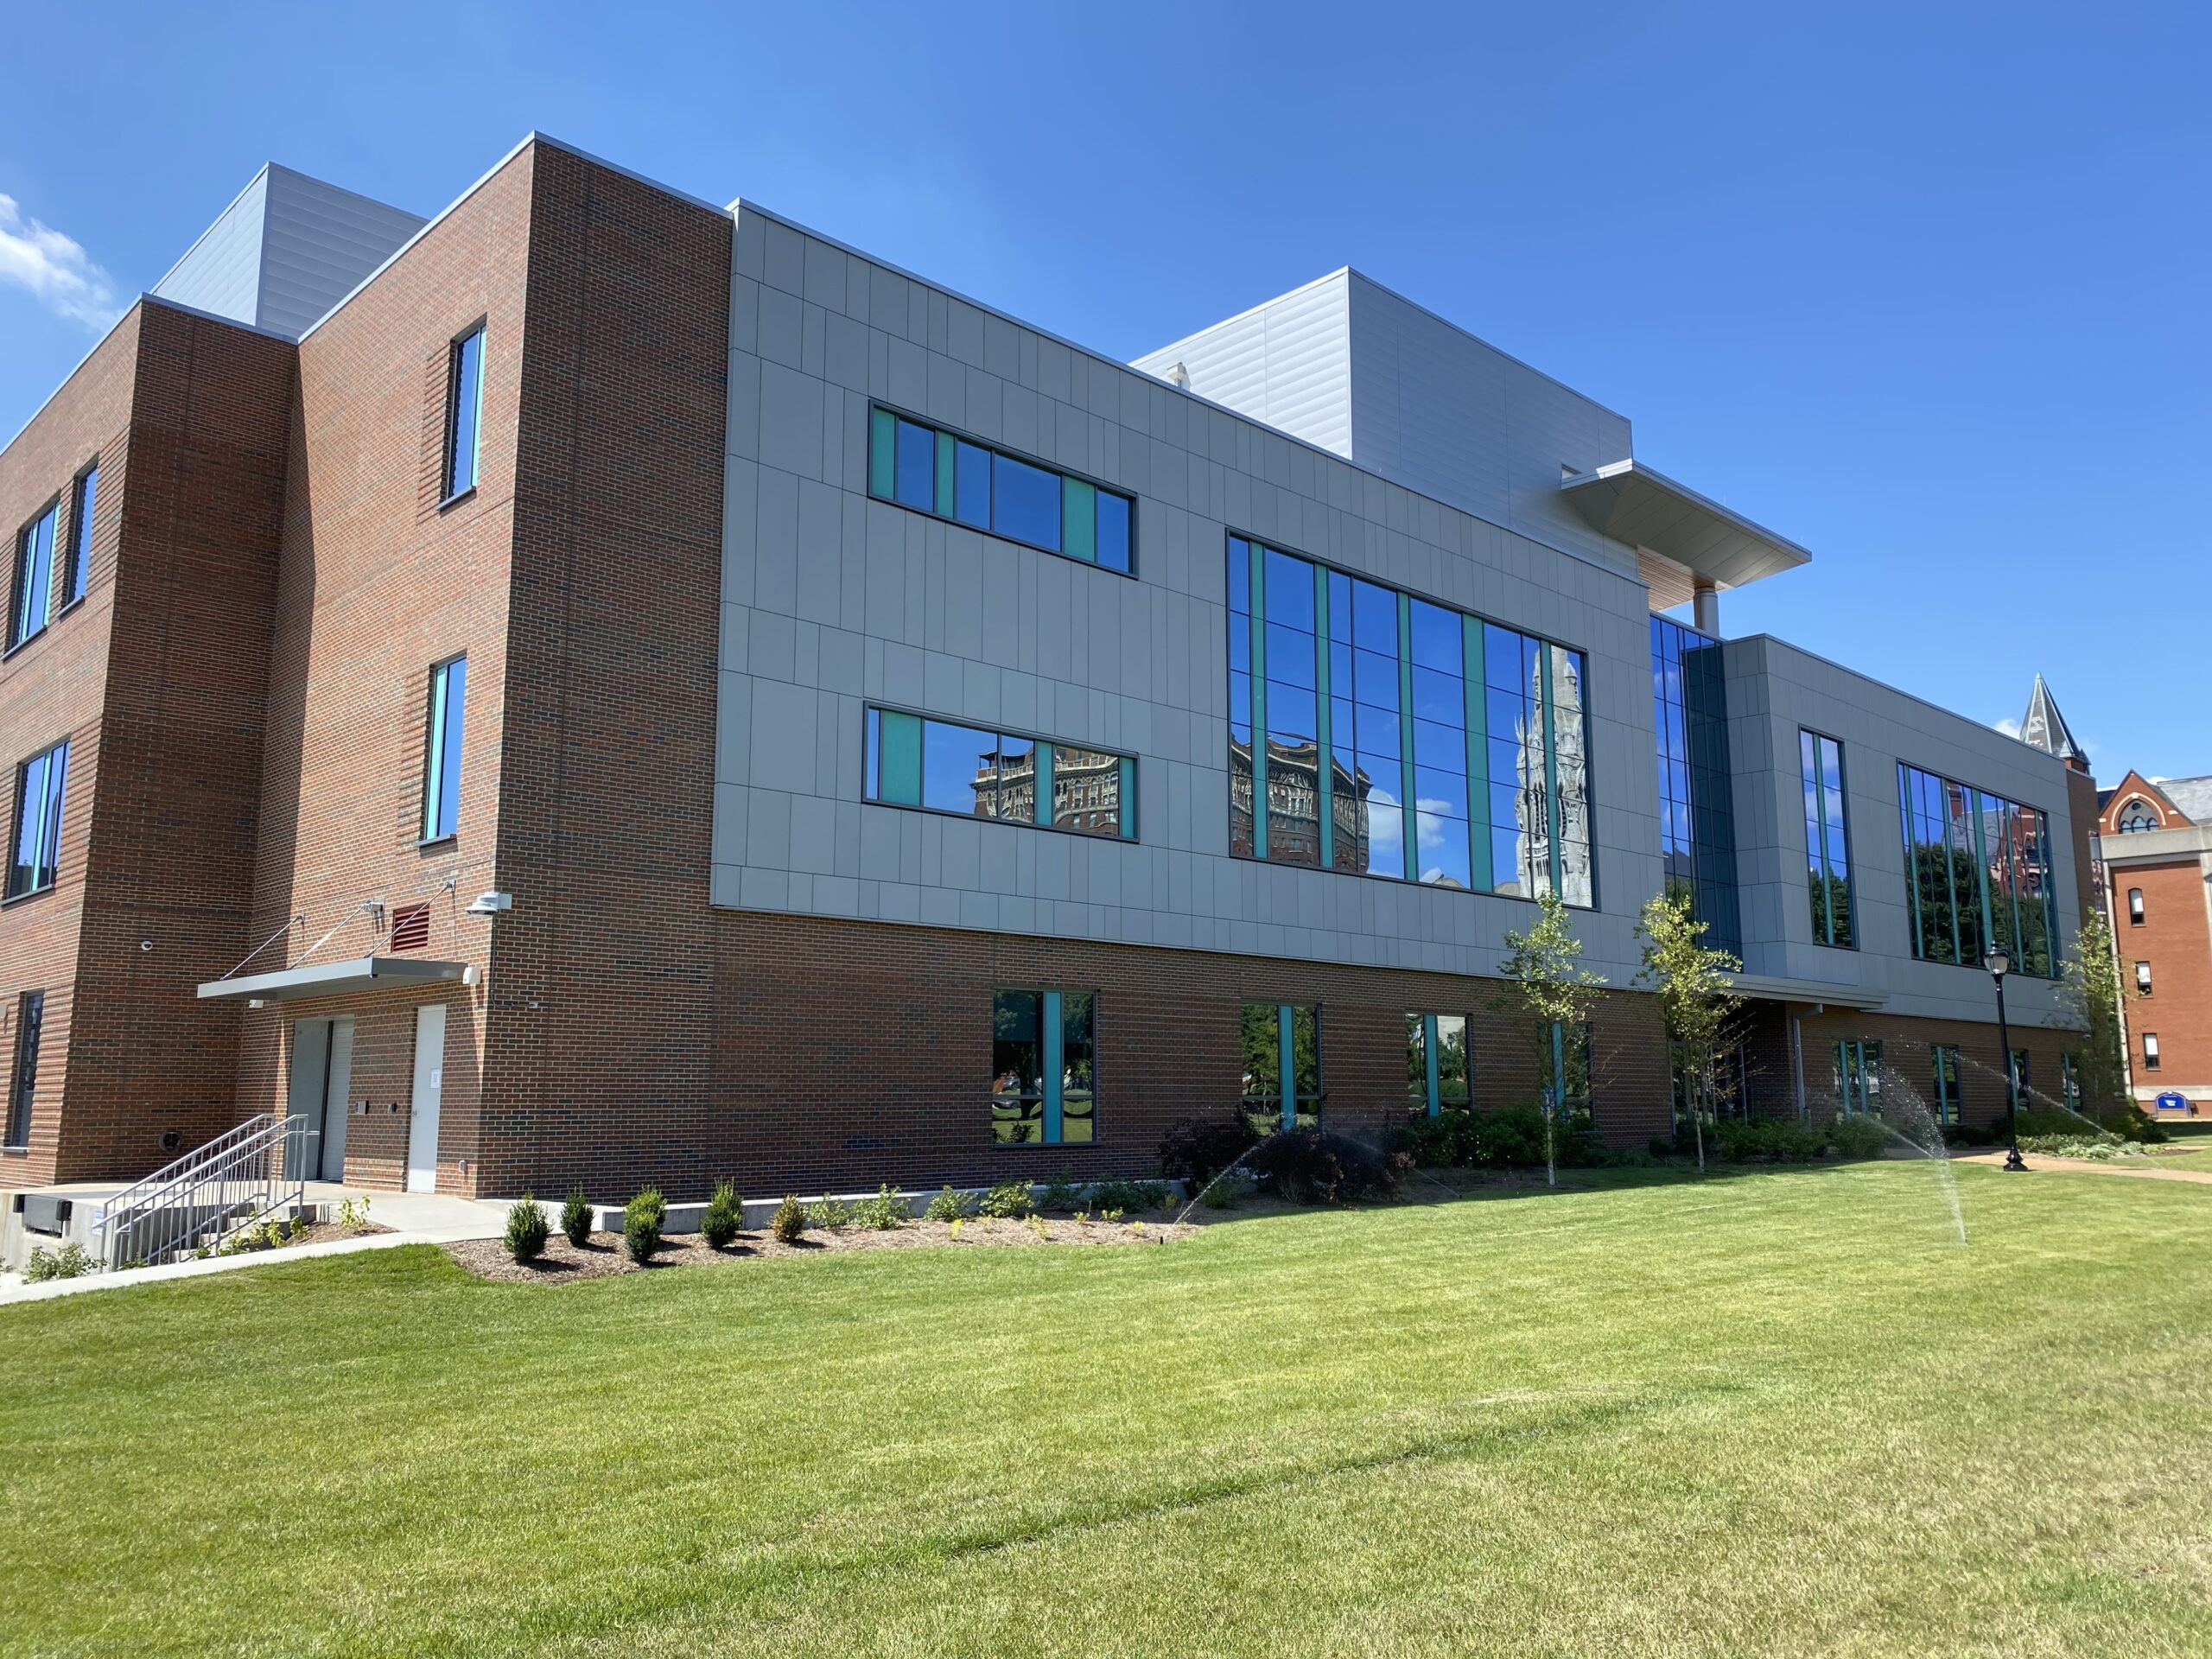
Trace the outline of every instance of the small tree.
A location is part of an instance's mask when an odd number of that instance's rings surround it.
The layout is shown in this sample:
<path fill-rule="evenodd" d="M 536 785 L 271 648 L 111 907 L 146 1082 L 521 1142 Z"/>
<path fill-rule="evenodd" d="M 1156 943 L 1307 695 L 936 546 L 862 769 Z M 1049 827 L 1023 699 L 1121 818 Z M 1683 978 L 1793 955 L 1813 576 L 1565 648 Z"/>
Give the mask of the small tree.
<path fill-rule="evenodd" d="M 2093 909 L 2079 931 L 2073 947 L 2063 961 L 2059 1001 L 2087 1027 L 2079 1064 L 2082 1088 L 2094 1111 L 2109 1111 L 2127 1100 L 2122 1009 L 2128 990 L 2120 978 L 2110 922 L 2101 909 Z"/>
<path fill-rule="evenodd" d="M 1701 1118 L 1715 1094 L 1719 1065 L 1737 1046 L 1736 1017 L 1741 1005 L 1730 976 L 1741 971 L 1741 961 L 1726 951 L 1708 948 L 1701 942 L 1709 925 L 1695 919 L 1688 895 L 1665 892 L 1650 899 L 1640 917 L 1637 930 L 1645 942 L 1637 983 L 1652 989 L 1658 1000 L 1668 1035 L 1676 1044 L 1690 1109 L 1700 1171 L 1705 1168 Z"/>
<path fill-rule="evenodd" d="M 1500 966 L 1501 976 L 1511 987 L 1491 1001 L 1492 1010 L 1504 1014 L 1524 1013 L 1532 1017 L 1542 1086 L 1548 1182 L 1556 1185 L 1556 1120 L 1570 1072 L 1567 1028 L 1583 1025 L 1607 982 L 1580 965 L 1582 946 L 1571 930 L 1567 907 L 1555 893 L 1546 893 L 1541 895 L 1537 923 L 1524 932 L 1507 931 L 1503 938 L 1509 951 Z"/>

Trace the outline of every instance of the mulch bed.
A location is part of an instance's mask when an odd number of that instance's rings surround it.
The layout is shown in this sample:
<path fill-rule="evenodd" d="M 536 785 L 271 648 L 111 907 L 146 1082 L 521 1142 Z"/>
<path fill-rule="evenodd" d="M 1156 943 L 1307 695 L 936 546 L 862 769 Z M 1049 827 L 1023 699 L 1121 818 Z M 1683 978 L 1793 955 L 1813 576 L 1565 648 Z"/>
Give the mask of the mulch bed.
<path fill-rule="evenodd" d="M 630 1259 L 618 1234 L 596 1234 L 580 1249 L 556 1230 L 538 1259 L 526 1263 L 515 1261 L 500 1239 L 482 1239 L 448 1243 L 442 1247 L 459 1265 L 484 1279 L 506 1282 L 563 1284 L 624 1274 L 690 1266 L 715 1266 L 791 1255 L 812 1255 L 884 1249 L 1026 1247 L 1049 1244 L 1117 1246 L 1154 1244 L 1187 1237 L 1199 1230 L 1198 1211 L 1190 1222 L 1178 1226 L 1166 1216 L 1112 1222 L 1048 1217 L 1042 1221 L 1042 1234 L 1025 1222 L 969 1217 L 955 1238 L 950 1224 L 917 1219 L 889 1230 L 852 1227 L 809 1230 L 796 1243 L 783 1244 L 765 1229 L 741 1234 L 728 1250 L 715 1251 L 696 1234 L 668 1236 L 648 1270 Z"/>

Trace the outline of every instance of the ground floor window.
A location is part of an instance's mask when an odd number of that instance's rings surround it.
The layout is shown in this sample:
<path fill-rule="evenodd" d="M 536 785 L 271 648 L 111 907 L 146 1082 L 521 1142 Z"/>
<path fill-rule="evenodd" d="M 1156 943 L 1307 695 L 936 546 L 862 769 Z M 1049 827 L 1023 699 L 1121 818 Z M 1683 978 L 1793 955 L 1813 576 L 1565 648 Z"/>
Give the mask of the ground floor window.
<path fill-rule="evenodd" d="M 42 1025 L 43 993 L 40 991 L 23 992 L 19 1001 L 16 1049 L 10 1074 L 4 1146 L 10 1150 L 27 1149 Z"/>
<path fill-rule="evenodd" d="M 994 992 L 991 1116 L 993 1141 L 1003 1145 L 1088 1143 L 1096 1138 L 1094 994 L 1088 991 L 1002 989 Z"/>
<path fill-rule="evenodd" d="M 1938 1123 L 1955 1124 L 1961 1122 L 1960 1065 L 1959 1052 L 1956 1045 L 1938 1045 L 1931 1046 L 1933 1090 L 1931 1103 L 1934 1116 Z"/>
<path fill-rule="evenodd" d="M 2032 1109 L 2028 1051 L 2016 1048 L 2011 1051 L 2011 1084 L 2014 1106 L 2018 1110 L 2025 1111 Z"/>
<path fill-rule="evenodd" d="M 1837 1041 L 1834 1046 L 1834 1087 L 1840 1113 L 1845 1116 L 1878 1112 L 1882 1106 L 1882 1084 L 1881 1072 L 1883 1046 L 1879 1041 L 1851 1039 Z"/>
<path fill-rule="evenodd" d="M 1680 1039 L 1669 1039 L 1669 1062 L 1673 1120 L 1677 1134 L 1687 1132 L 1694 1111 L 1706 1123 L 1713 1124 L 1724 1118 L 1750 1120 L 1750 1061 L 1740 1046 L 1716 1061 L 1710 1081 L 1698 1077 L 1688 1064 Z"/>
<path fill-rule="evenodd" d="M 2082 1110 L 2082 1094 L 2078 1057 L 2070 1051 L 2061 1054 L 2061 1074 L 2063 1103 L 2068 1109 L 2078 1113 Z"/>
<path fill-rule="evenodd" d="M 1319 1125 L 1323 1096 L 1319 1010 L 1313 1005 L 1246 1003 L 1241 1008 L 1242 1106 L 1256 1130 L 1265 1134 L 1295 1127 L 1315 1127 Z"/>
<path fill-rule="evenodd" d="M 1471 1064 L 1469 1053 L 1469 1020 L 1465 1014 L 1409 1014 L 1406 1017 L 1408 1098 L 1414 1109 L 1434 1116 L 1446 1108 L 1464 1109 L 1471 1103 Z"/>

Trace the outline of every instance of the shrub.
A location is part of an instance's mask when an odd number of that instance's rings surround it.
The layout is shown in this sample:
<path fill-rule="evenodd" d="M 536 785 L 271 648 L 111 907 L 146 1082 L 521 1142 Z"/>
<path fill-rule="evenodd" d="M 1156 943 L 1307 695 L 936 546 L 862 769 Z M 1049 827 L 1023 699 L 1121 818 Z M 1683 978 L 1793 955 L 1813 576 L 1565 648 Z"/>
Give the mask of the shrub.
<path fill-rule="evenodd" d="M 1302 1128 L 1281 1131 L 1261 1142 L 1246 1163 L 1261 1189 L 1293 1202 L 1332 1204 L 1389 1198 L 1395 1194 L 1399 1174 L 1390 1159 L 1344 1136 L 1323 1130 Z"/>
<path fill-rule="evenodd" d="M 2046 1108 L 2026 1108 L 2017 1114 L 2017 1133 L 2024 1139 L 2031 1136 L 2055 1136 L 2071 1139 L 2117 1141 L 2120 1138 L 2089 1121 L 2059 1109 Z M 2004 1138 L 2008 1122 L 2001 1113 L 1994 1124 L 2000 1141 Z"/>
<path fill-rule="evenodd" d="M 522 1199 L 510 1207 L 506 1221 L 504 1243 L 517 1262 L 530 1262 L 540 1257 L 550 1234 L 550 1223 L 545 1208 L 527 1192 Z"/>
<path fill-rule="evenodd" d="M 1090 1195 L 1091 1206 L 1100 1211 L 1140 1211 L 1163 1207 L 1168 1202 L 1169 1190 L 1164 1182 L 1148 1179 L 1109 1179 L 1095 1184 Z"/>
<path fill-rule="evenodd" d="M 1961 1123 L 1949 1123 L 1942 1126 L 1942 1135 L 1947 1146 L 1952 1147 L 1981 1147 L 1998 1144 L 2003 1137 L 1999 1125 L 1974 1125 Z"/>
<path fill-rule="evenodd" d="M 1732 1162 L 1808 1162 L 1818 1157 L 1825 1141 L 1822 1134 L 1792 1119 L 1764 1119 L 1750 1121 L 1724 1120 L 1714 1128 L 1720 1159 Z"/>
<path fill-rule="evenodd" d="M 804 1233 L 808 1224 L 806 1212 L 796 1195 L 786 1194 L 771 1219 L 770 1230 L 779 1242 L 787 1244 L 794 1243 Z"/>
<path fill-rule="evenodd" d="M 2139 1147 L 2108 1137 L 2093 1137 L 2087 1135 L 2024 1135 L 2019 1138 L 2023 1152 L 2033 1152 L 2043 1155 L 2095 1161 L 2145 1159 L 2149 1157 Z"/>
<path fill-rule="evenodd" d="M 1020 1219 L 1030 1215 L 1035 1207 L 1030 1185 L 1027 1182 L 1008 1181 L 995 1185 L 982 1196 L 977 1207 L 980 1213 L 986 1217 L 1005 1219 Z"/>
<path fill-rule="evenodd" d="M 2127 1141 L 2149 1144 L 2167 1142 L 2172 1138 L 2165 1128 L 2133 1103 L 2129 1103 L 2118 1113 L 2106 1121 L 2105 1127 Z"/>
<path fill-rule="evenodd" d="M 569 1190 L 562 1211 L 562 1228 L 571 1245 L 581 1248 L 587 1244 L 592 1233 L 593 1213 L 582 1187 L 577 1185 Z"/>
<path fill-rule="evenodd" d="M 1233 1110 L 1224 1117 L 1200 1120 L 1185 1116 L 1173 1124 L 1160 1145 L 1159 1154 L 1162 1173 L 1167 1179 L 1188 1181 L 1196 1192 L 1260 1143 L 1260 1137 L 1242 1110 Z"/>
<path fill-rule="evenodd" d="M 911 1217 L 911 1210 L 906 1201 L 887 1182 L 880 1185 L 875 1197 L 862 1200 L 855 1206 L 853 1220 L 856 1225 L 874 1230 L 888 1230 L 903 1226 Z"/>
<path fill-rule="evenodd" d="M 925 1218 L 931 1221 L 949 1223 L 958 1221 L 968 1214 L 971 1199 L 947 1185 L 930 1199 L 925 1211 Z"/>
<path fill-rule="evenodd" d="M 349 1231 L 369 1225 L 371 1201 L 367 1196 L 348 1197 L 340 1202 L 337 1214 L 337 1224 Z"/>
<path fill-rule="evenodd" d="M 73 1278 L 92 1272 L 94 1263 L 79 1243 L 73 1240 L 64 1243 L 58 1251 L 50 1251 L 42 1247 L 34 1247 L 29 1253 L 22 1273 L 25 1281 L 33 1283 Z"/>
<path fill-rule="evenodd" d="M 1083 1186 L 1073 1177 L 1071 1173 L 1065 1167 L 1046 1184 L 1038 1205 L 1039 1209 L 1052 1211 L 1075 1211 L 1083 1200 Z"/>
<path fill-rule="evenodd" d="M 1827 1144 L 1842 1158 L 1851 1160 L 1872 1159 L 1885 1156 L 1892 1138 L 1878 1119 L 1864 1114 L 1837 1117 L 1827 1127 Z"/>
<path fill-rule="evenodd" d="M 1473 1142 L 1471 1113 L 1457 1108 L 1433 1116 L 1417 1109 L 1409 1117 L 1405 1132 L 1405 1148 L 1418 1166 L 1428 1167 L 1462 1167 L 1473 1161 L 1470 1154 Z"/>
<path fill-rule="evenodd" d="M 657 1187 L 650 1187 L 635 1196 L 625 1208 L 624 1244 L 632 1261 L 646 1266 L 662 1244 L 662 1232 L 665 1219 L 665 1201 Z"/>
<path fill-rule="evenodd" d="M 825 1230 L 840 1228 L 852 1224 L 855 1206 L 851 1203 L 824 1194 L 806 1208 L 805 1221 L 810 1227 Z"/>
<path fill-rule="evenodd" d="M 702 1216 L 701 1229 L 702 1236 L 709 1246 L 718 1250 L 727 1249 L 743 1230 L 743 1202 L 730 1182 L 725 1180 L 718 1183 Z"/>

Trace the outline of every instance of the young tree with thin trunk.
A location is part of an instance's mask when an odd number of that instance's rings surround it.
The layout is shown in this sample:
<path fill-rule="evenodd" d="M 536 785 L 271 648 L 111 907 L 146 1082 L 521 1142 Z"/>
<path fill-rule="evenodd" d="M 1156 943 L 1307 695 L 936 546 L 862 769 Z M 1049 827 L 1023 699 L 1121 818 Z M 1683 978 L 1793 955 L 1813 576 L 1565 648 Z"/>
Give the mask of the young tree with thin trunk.
<path fill-rule="evenodd" d="M 1494 1012 L 1526 1014 L 1533 1017 L 1541 1082 L 1548 1183 L 1555 1185 L 1555 1122 L 1565 1095 L 1570 1068 L 1566 1031 L 1583 1026 L 1606 981 L 1580 965 L 1581 945 L 1571 929 L 1567 906 L 1556 894 L 1546 893 L 1539 897 L 1540 916 L 1526 932 L 1507 931 L 1503 937 L 1509 951 L 1500 966 L 1500 976 L 1512 987 L 1491 1001 Z"/>
<path fill-rule="evenodd" d="M 1727 951 L 1706 947 L 1702 940 L 1709 925 L 1695 918 L 1688 896 L 1679 893 L 1662 893 L 1648 901 L 1637 926 L 1643 941 L 1643 964 L 1636 982 L 1650 989 L 1658 1000 L 1667 1033 L 1677 1047 L 1693 1122 L 1699 1169 L 1706 1168 L 1701 1119 L 1717 1093 L 1719 1066 L 1738 1045 L 1737 1016 L 1743 1000 L 1734 993 L 1732 975 L 1741 971 L 1741 961 Z"/>
<path fill-rule="evenodd" d="M 2122 1011 L 2128 991 L 2121 981 L 2110 922 L 2101 909 L 2092 909 L 2063 963 L 2059 1001 L 2088 1027 L 2080 1057 L 2080 1080 L 2087 1104 L 2098 1114 L 2115 1110 L 2128 1101 Z"/>

